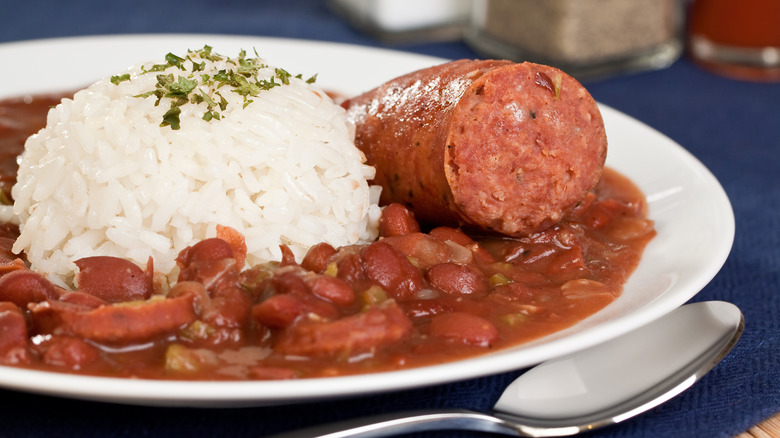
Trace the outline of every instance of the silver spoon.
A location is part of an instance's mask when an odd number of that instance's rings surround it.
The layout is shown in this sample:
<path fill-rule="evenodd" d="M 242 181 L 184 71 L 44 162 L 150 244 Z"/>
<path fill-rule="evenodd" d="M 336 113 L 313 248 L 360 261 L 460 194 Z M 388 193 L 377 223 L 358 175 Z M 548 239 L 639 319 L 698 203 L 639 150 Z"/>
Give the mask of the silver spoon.
<path fill-rule="evenodd" d="M 439 430 L 471 430 L 523 437 L 543 437 L 566 436 L 620 422 L 646 411 L 681 393 L 704 375 L 726 356 L 738 340 L 744 328 L 744 319 L 739 309 L 731 303 L 712 301 L 686 305 L 632 332 L 585 350 L 540 364 L 522 375 L 507 387 L 490 414 L 466 410 L 426 410 L 396 413 L 329 424 L 279 435 L 275 438 L 319 437 L 323 438 L 380 437 L 413 432 Z"/>

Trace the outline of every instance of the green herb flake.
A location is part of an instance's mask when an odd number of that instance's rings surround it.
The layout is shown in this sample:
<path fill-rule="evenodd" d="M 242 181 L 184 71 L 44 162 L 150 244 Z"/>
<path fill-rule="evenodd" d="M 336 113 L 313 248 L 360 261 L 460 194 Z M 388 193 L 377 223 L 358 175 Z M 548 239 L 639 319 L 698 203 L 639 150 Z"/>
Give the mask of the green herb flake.
<path fill-rule="evenodd" d="M 228 103 L 226 99 L 220 94 L 218 92 L 214 93 L 220 98 L 219 106 L 222 111 L 224 111 L 227 107 Z"/>
<path fill-rule="evenodd" d="M 160 125 L 161 127 L 170 126 L 174 130 L 180 130 L 180 118 L 179 118 L 181 111 L 180 107 L 176 105 L 172 105 L 170 109 L 163 115 L 163 120 Z"/>
<path fill-rule="evenodd" d="M 184 70 L 185 69 L 182 64 L 185 60 L 185 58 L 182 58 L 172 53 L 168 53 L 165 57 L 165 59 L 169 65 L 170 66 L 174 66 L 182 70 Z"/>
<path fill-rule="evenodd" d="M 291 76 L 291 74 L 285 70 L 280 68 L 276 68 L 275 70 L 275 74 L 278 79 L 285 85 L 289 85 Z"/>
<path fill-rule="evenodd" d="M 227 88 L 243 97 L 243 108 L 248 107 L 260 93 L 276 87 L 290 84 L 292 78 L 302 79 L 301 75 L 293 76 L 284 69 L 276 68 L 273 75 L 266 78 L 259 78 L 261 71 L 269 67 L 262 62 L 255 49 L 255 57 L 247 57 L 246 50 L 241 50 L 237 58 L 227 58 L 213 52 L 212 46 L 204 45 L 200 50 L 188 50 L 186 57 L 181 57 L 169 52 L 165 57 L 165 63 L 157 64 L 142 69 L 142 73 L 161 73 L 156 76 L 157 82 L 155 89 L 134 96 L 140 98 L 156 97 L 155 107 L 164 99 L 169 100 L 171 108 L 164 114 L 161 126 L 169 126 L 175 130 L 180 129 L 181 106 L 188 104 L 207 106 L 201 118 L 206 121 L 220 120 L 229 103 L 219 91 Z M 228 66 L 214 74 L 200 73 L 206 71 L 206 62 L 223 62 Z M 128 73 L 120 76 L 111 76 L 111 82 L 115 84 L 132 79 Z M 162 73 L 173 67 L 185 73 L 178 75 Z M 316 74 L 305 81 L 309 84 L 314 83 L 316 79 Z"/>
<path fill-rule="evenodd" d="M 130 74 L 125 74 L 121 75 L 117 75 L 111 76 L 110 81 L 112 83 L 116 85 L 117 85 L 122 82 L 131 80 L 130 79 Z"/>
<path fill-rule="evenodd" d="M 182 97 L 186 98 L 192 90 L 194 90 L 198 82 L 179 76 L 176 82 L 173 82 L 168 85 L 168 91 L 163 97 L 177 98 Z"/>

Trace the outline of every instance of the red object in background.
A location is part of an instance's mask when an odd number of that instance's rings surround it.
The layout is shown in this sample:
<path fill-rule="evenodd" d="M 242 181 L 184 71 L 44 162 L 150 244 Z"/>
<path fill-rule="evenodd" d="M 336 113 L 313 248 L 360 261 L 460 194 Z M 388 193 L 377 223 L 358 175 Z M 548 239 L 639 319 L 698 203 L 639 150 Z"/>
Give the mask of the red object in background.
<path fill-rule="evenodd" d="M 688 27 L 689 47 L 690 54 L 695 61 L 704 67 L 724 75 L 741 79 L 760 80 L 780 80 L 780 0 L 694 0 L 690 6 Z"/>

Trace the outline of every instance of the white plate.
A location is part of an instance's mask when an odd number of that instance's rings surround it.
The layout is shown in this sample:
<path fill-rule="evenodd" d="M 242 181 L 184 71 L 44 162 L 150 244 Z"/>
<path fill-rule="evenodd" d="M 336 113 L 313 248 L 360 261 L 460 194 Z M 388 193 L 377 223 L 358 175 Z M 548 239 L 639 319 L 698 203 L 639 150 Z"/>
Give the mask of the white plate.
<path fill-rule="evenodd" d="M 639 267 L 630 278 L 621 297 L 601 311 L 572 328 L 519 347 L 480 357 L 446 364 L 394 372 L 354 376 L 286 381 L 236 382 L 190 382 L 117 379 L 78 376 L 5 367 L 0 367 L 0 387 L 77 398 L 135 404 L 193 406 L 267 405 L 402 389 L 462 380 L 522 368 L 605 341 L 662 316 L 690 299 L 714 277 L 728 256 L 734 237 L 734 218 L 730 203 L 718 181 L 702 164 L 680 146 L 653 129 L 609 107 L 602 107 L 610 146 L 607 165 L 630 177 L 646 193 L 658 235 L 648 246 Z M 241 49 L 256 49 L 262 58 L 295 74 L 318 74 L 318 83 L 323 87 L 350 95 L 365 91 L 395 76 L 442 62 L 443 59 L 365 47 L 308 41 L 213 35 L 138 35 L 41 40 L 0 45 L 0 59 L 15 66 L 0 71 L 0 98 L 28 93 L 66 90 L 84 86 L 104 76 L 118 73 L 133 64 L 208 45 L 225 54 L 235 54 Z"/>

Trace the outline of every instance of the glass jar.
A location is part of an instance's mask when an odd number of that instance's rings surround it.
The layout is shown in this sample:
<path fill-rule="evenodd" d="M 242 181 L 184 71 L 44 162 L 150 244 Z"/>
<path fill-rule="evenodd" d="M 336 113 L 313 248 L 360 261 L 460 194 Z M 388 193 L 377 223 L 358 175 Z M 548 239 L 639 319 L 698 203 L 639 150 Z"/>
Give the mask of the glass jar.
<path fill-rule="evenodd" d="M 347 19 L 353 27 L 386 42 L 393 43 L 402 43 L 461 40 L 471 9 L 471 0 L 330 0 L 329 4 L 332 9 Z"/>
<path fill-rule="evenodd" d="M 475 0 L 470 25 L 465 34 L 466 42 L 484 56 L 521 61 L 530 61 L 555 66 L 578 78 L 590 78 L 631 71 L 664 68 L 676 60 L 683 51 L 683 19 L 684 7 L 680 0 Z"/>
<path fill-rule="evenodd" d="M 690 54 L 694 61 L 705 68 L 730 77 L 754 80 L 780 80 L 780 0 L 694 0 L 691 4 L 689 11 L 688 41 Z"/>

